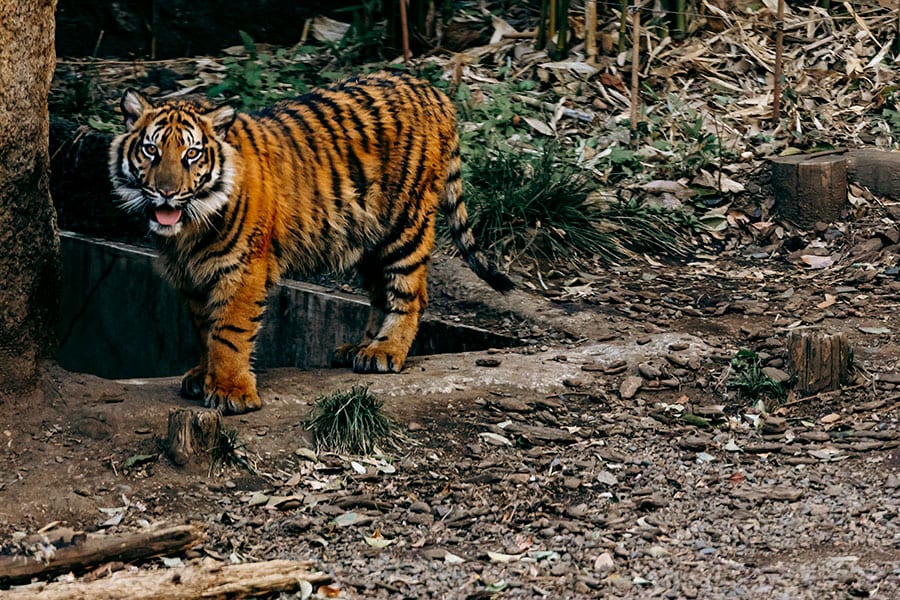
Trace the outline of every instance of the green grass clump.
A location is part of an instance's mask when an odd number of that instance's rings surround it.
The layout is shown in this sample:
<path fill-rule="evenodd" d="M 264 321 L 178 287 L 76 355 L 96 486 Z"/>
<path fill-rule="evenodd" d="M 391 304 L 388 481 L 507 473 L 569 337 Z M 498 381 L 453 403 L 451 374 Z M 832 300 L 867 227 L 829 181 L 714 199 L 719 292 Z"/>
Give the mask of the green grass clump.
<path fill-rule="evenodd" d="M 635 252 L 653 252 L 681 258 L 688 256 L 693 248 L 692 231 L 698 227 L 696 219 L 681 211 L 646 205 L 638 200 L 603 202 L 594 193 L 596 186 L 579 167 L 556 156 L 556 145 L 548 145 L 535 156 L 509 150 L 487 155 L 483 159 L 468 163 L 465 198 L 472 211 L 474 236 L 495 252 L 511 256 L 515 260 L 525 257 L 553 261 L 596 257 L 608 264 Z"/>
<path fill-rule="evenodd" d="M 566 162 L 556 160 L 553 149 L 547 146 L 536 157 L 507 151 L 468 163 L 465 198 L 473 213 L 473 228 L 475 237 L 499 253 L 550 260 L 569 258 L 573 255 L 590 256 L 597 253 L 615 257 L 618 251 L 613 240 L 597 226 L 600 216 L 600 207 L 588 199 L 592 188 L 588 179 L 578 168 Z"/>
<path fill-rule="evenodd" d="M 761 401 L 766 409 L 773 408 L 764 404 L 768 401 L 773 401 L 777 407 L 786 400 L 786 392 L 781 384 L 768 377 L 762 370 L 762 361 L 756 352 L 748 349 L 740 349 L 730 363 L 732 374 L 727 383 L 728 387 L 737 390 L 741 399 L 753 404 Z"/>
<path fill-rule="evenodd" d="M 346 454 L 366 455 L 371 454 L 379 443 L 389 443 L 394 435 L 394 426 L 381 411 L 383 403 L 370 393 L 366 386 L 355 386 L 350 390 L 337 392 L 317 399 L 313 408 L 308 427 L 312 431 L 315 448 Z"/>

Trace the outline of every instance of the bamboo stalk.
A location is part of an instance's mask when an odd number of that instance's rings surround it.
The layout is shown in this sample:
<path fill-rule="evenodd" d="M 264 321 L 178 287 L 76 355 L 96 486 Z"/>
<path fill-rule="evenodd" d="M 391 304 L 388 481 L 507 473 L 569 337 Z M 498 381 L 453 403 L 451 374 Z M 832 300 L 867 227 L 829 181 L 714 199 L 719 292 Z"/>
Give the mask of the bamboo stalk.
<path fill-rule="evenodd" d="M 785 0 L 778 0 L 776 22 L 776 52 L 774 72 L 773 106 L 772 117 L 773 121 L 777 124 L 780 118 L 781 90 L 781 82 L 783 70 L 783 44 L 784 22 L 784 10 Z"/>
<path fill-rule="evenodd" d="M 405 64 L 409 62 L 411 55 L 409 45 L 409 37 L 407 11 L 407 0 L 399 0 L 400 8 L 401 34 L 403 55 Z"/>
<path fill-rule="evenodd" d="M 551 42 L 557 31 L 557 8 L 558 10 L 557 0 L 549 0 L 548 27 L 548 42 Z"/>
<path fill-rule="evenodd" d="M 683 39 L 686 34 L 686 0 L 676 0 L 675 29 L 675 39 Z"/>
<path fill-rule="evenodd" d="M 618 53 L 620 54 L 625 51 L 625 40 L 627 28 L 628 0 L 620 0 L 620 23 L 619 32 Z"/>
<path fill-rule="evenodd" d="M 568 48 L 568 16 L 570 0 L 559 0 L 558 7 L 559 10 L 557 18 L 558 28 L 555 49 L 555 57 L 558 61 L 566 56 Z"/>
<path fill-rule="evenodd" d="M 632 139 L 634 139 L 637 127 L 639 94 L 640 38 L 640 6 L 637 1 L 632 8 L 632 46 L 631 99 L 630 130 L 632 135 Z"/>
<path fill-rule="evenodd" d="M 549 6 L 549 0 L 542 0 L 541 4 L 539 25 L 538 26 L 536 41 L 536 50 L 543 50 L 546 48 L 548 37 L 547 26 Z"/>
<path fill-rule="evenodd" d="M 588 63 L 595 63 L 597 55 L 597 42 L 596 38 L 597 24 L 597 11 L 596 0 L 585 0 L 585 51 Z"/>

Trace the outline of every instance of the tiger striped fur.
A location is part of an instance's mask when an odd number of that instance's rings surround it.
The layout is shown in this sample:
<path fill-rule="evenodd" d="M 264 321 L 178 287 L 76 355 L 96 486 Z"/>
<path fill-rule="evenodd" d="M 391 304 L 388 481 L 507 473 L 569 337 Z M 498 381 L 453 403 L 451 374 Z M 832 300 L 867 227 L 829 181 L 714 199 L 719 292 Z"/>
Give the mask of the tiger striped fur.
<path fill-rule="evenodd" d="M 129 89 L 120 102 L 127 131 L 113 140 L 110 152 L 110 177 L 123 209 L 145 218 L 158 239 L 163 272 L 185 298 L 201 342 L 200 363 L 183 376 L 181 394 L 233 414 L 261 407 L 250 360 L 269 290 L 288 269 L 309 272 L 324 268 L 339 270 L 356 265 L 372 304 L 363 340 L 337 348 L 334 361 L 360 372 L 400 372 L 427 302 L 426 279 L 438 207 L 445 213 L 454 242 L 475 273 L 498 291 L 509 291 L 514 285 L 484 258 L 471 234 L 462 197 L 459 144 L 454 109 L 448 98 L 430 85 L 405 74 L 379 73 L 318 89 L 251 114 L 238 113 L 228 106 L 215 107 L 200 100 L 172 99 L 154 102 Z"/>

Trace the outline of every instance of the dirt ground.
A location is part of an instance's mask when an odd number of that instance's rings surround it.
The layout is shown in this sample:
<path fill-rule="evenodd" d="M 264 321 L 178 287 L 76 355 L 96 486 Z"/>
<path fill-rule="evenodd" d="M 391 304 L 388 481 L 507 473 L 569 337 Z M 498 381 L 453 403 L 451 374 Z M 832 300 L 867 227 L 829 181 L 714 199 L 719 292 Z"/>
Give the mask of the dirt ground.
<path fill-rule="evenodd" d="M 896 245 L 869 243 L 870 256 L 853 250 L 874 236 L 857 231 L 856 238 L 835 246 L 836 268 L 811 272 L 800 267 L 786 249 L 755 255 L 751 248 L 674 265 L 637 263 L 500 297 L 482 286 L 453 258 L 437 256 L 433 278 L 433 310 L 444 317 L 515 333 L 526 343 L 520 348 L 414 358 L 399 376 L 359 376 L 345 370 L 275 370 L 258 374 L 264 410 L 227 419 L 252 467 L 228 466 L 212 474 L 178 469 L 159 450 L 170 408 L 192 406 L 177 396 L 178 378 L 109 381 L 47 365 L 39 392 L 0 405 L 0 555 L 33 552 L 19 540 L 55 523 L 78 530 L 114 533 L 185 522 L 201 525 L 208 537 L 182 560 L 234 562 L 282 558 L 309 559 L 334 578 L 317 596 L 351 598 L 645 598 L 897 598 L 900 592 L 900 462 L 897 279 L 890 266 Z M 854 348 L 855 376 L 841 391 L 806 398 L 791 394 L 782 407 L 763 415 L 727 387 L 728 365 L 738 348 L 754 348 L 770 367 L 784 370 L 786 333 L 803 327 L 846 332 Z M 316 397 L 366 383 L 409 438 L 400 447 L 371 458 L 312 452 L 304 421 Z M 156 558 L 140 569 L 170 568 Z"/>

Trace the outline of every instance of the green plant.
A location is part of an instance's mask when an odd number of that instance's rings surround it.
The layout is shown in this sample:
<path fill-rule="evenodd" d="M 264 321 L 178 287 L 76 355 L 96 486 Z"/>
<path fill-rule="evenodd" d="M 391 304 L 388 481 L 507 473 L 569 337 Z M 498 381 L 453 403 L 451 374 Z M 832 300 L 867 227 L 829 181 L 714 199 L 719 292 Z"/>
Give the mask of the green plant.
<path fill-rule="evenodd" d="M 394 435 L 394 426 L 381 411 L 383 404 L 372 395 L 365 386 L 354 386 L 351 390 L 338 392 L 317 399 L 308 422 L 308 429 L 312 431 L 315 447 L 332 451 L 351 454 L 371 454 L 380 443 L 390 443 Z"/>
<path fill-rule="evenodd" d="M 786 398 L 786 392 L 781 384 L 772 379 L 763 372 L 762 361 L 757 353 L 748 349 L 740 349 L 730 363 L 731 375 L 727 383 L 728 387 L 737 390 L 740 398 L 752 404 L 763 402 L 763 409 L 771 409 L 771 406 L 766 405 L 767 400 L 773 402 L 777 405 L 781 404 Z"/>
<path fill-rule="evenodd" d="M 218 438 L 216 444 L 211 450 L 211 462 L 209 471 L 211 475 L 216 467 L 220 465 L 238 466 L 246 468 L 249 471 L 255 473 L 256 469 L 245 452 L 243 443 L 239 442 L 237 430 L 223 428 L 218 433 Z"/>
<path fill-rule="evenodd" d="M 601 217 L 608 228 L 615 227 L 610 231 L 618 244 L 635 252 L 647 252 L 682 258 L 686 258 L 691 254 L 694 244 L 692 233 L 701 230 L 701 224 L 695 217 L 679 209 L 672 209 L 644 204 L 641 200 L 634 198 L 626 201 L 620 201 L 609 205 L 601 211 Z"/>
<path fill-rule="evenodd" d="M 317 63 L 302 59 L 302 55 L 310 55 L 321 50 L 314 47 L 280 48 L 271 53 L 258 51 L 256 44 L 249 35 L 241 30 L 240 34 L 246 53 L 239 56 L 229 56 L 222 61 L 225 71 L 225 76 L 222 82 L 211 87 L 206 92 L 209 97 L 214 98 L 223 96 L 227 98 L 237 97 L 239 101 L 237 108 L 244 110 L 255 110 L 281 99 L 295 96 L 324 81 Z"/>
<path fill-rule="evenodd" d="M 588 178 L 570 162 L 557 160 L 554 144 L 545 147 L 535 156 L 504 151 L 496 152 L 479 161 L 469 161 L 465 198 L 473 213 L 472 226 L 475 236 L 498 252 L 554 260 L 573 254 L 592 256 L 595 252 L 613 259 L 619 255 L 615 242 L 597 227 L 600 214 L 599 207 L 588 199 L 592 188 Z"/>

